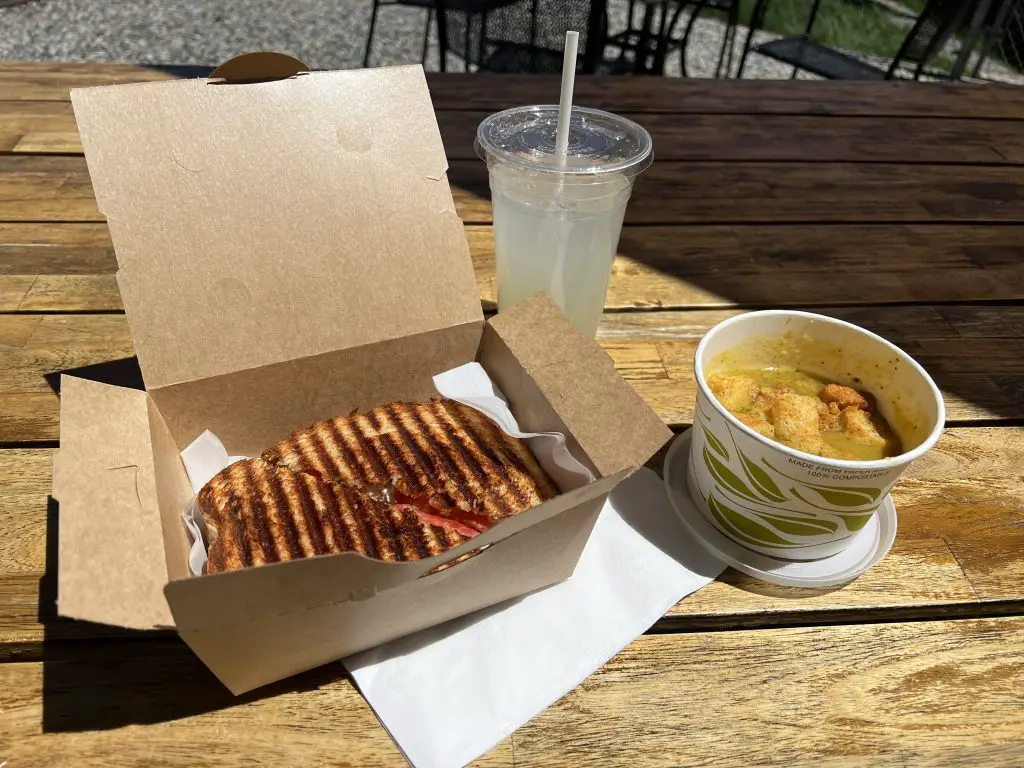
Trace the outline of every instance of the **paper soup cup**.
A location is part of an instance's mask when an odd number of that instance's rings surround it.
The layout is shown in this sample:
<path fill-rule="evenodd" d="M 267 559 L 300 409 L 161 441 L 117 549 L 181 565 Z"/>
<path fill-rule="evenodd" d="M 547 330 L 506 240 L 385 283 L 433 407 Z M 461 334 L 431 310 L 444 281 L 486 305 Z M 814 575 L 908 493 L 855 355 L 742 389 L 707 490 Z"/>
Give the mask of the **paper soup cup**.
<path fill-rule="evenodd" d="M 714 327 L 702 338 L 695 355 L 697 398 L 689 470 L 691 496 L 702 513 L 724 534 L 753 551 L 788 560 L 811 560 L 842 552 L 853 535 L 866 525 L 903 471 L 935 444 L 943 428 L 945 413 L 941 393 L 923 368 L 906 353 L 879 336 L 851 324 L 828 317 L 803 312 L 774 310 L 741 314 Z M 873 393 L 881 412 L 900 438 L 905 452 L 877 461 L 838 460 L 809 454 L 777 443 L 743 424 L 717 401 L 705 379 L 716 371 L 745 366 L 792 366 L 835 382 Z"/>

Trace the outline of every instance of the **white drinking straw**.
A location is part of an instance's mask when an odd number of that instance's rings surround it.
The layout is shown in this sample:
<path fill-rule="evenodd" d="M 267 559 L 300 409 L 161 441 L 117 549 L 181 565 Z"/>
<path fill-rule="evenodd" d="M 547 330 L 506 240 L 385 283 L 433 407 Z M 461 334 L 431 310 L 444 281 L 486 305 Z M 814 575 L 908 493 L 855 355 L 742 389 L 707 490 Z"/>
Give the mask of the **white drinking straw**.
<path fill-rule="evenodd" d="M 567 160 L 567 153 L 571 113 L 579 34 L 577 31 L 567 31 L 565 41 L 558 120 L 556 134 L 556 158 L 560 167 L 565 167 Z"/>

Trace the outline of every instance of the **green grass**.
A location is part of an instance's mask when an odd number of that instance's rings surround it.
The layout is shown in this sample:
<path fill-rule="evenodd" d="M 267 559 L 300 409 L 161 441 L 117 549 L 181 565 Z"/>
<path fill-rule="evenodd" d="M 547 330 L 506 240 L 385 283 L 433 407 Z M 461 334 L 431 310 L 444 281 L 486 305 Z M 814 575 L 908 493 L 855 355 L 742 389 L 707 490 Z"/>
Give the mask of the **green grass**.
<path fill-rule="evenodd" d="M 878 54 L 889 57 L 895 56 L 907 34 L 907 30 L 894 22 L 891 15 L 875 4 L 859 6 L 839 0 L 823 0 L 811 33 L 813 39 L 827 46 L 844 50 Z M 764 24 L 764 29 L 784 35 L 798 35 L 803 33 L 813 3 L 809 0 L 770 0 Z M 755 0 L 743 0 L 741 23 L 748 24 Z M 912 1 L 903 4 L 913 5 Z M 917 0 L 923 5 L 924 0 Z"/>
<path fill-rule="evenodd" d="M 880 6 L 870 2 L 859 4 L 842 0 L 822 0 L 811 34 L 812 39 L 827 46 L 842 50 L 878 55 L 891 58 L 897 54 L 909 31 L 909 25 L 901 25 L 895 21 L 893 15 Z M 785 36 L 803 34 L 814 0 L 770 0 L 762 29 Z M 741 0 L 740 23 L 748 27 L 756 0 Z M 928 0 L 899 0 L 903 5 L 918 13 L 924 8 Z M 953 61 L 941 56 L 931 61 L 931 66 L 941 70 L 951 67 Z"/>

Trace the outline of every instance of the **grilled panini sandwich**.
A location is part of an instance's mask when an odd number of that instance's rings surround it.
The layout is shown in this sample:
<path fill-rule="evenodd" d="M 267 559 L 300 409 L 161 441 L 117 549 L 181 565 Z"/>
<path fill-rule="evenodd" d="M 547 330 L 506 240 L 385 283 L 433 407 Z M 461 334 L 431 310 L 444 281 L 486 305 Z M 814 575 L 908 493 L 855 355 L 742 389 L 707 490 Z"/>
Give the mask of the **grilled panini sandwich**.
<path fill-rule="evenodd" d="M 207 572 L 212 573 L 309 556 L 352 551 L 387 561 L 411 560 L 431 556 L 461 543 L 479 531 L 467 528 L 463 533 L 427 523 L 411 505 L 389 504 L 341 484 L 325 483 L 310 475 L 274 466 L 260 459 L 248 459 L 233 464 L 214 477 L 199 493 L 199 504 L 209 535 Z"/>
<path fill-rule="evenodd" d="M 200 492 L 197 503 L 209 533 L 207 573 L 212 573 L 307 556 L 352 551 L 387 561 L 415 560 L 437 554 L 463 543 L 505 517 L 523 512 L 558 493 L 523 441 L 507 436 L 487 416 L 453 401 L 442 400 L 425 403 L 395 403 L 360 414 L 321 422 L 298 432 L 257 458 L 237 462 L 216 475 Z"/>

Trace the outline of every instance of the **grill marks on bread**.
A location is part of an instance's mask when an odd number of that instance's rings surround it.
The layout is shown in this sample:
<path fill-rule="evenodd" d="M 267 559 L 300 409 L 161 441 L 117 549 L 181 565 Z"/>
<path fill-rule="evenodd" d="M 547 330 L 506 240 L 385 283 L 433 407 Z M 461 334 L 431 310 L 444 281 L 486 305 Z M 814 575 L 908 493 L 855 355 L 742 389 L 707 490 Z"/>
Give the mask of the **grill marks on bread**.
<path fill-rule="evenodd" d="M 414 560 L 440 553 L 449 546 L 447 540 L 443 546 L 437 531 L 412 510 L 377 501 L 359 491 L 339 484 L 322 482 L 311 475 L 272 465 L 260 458 L 239 461 L 216 475 L 200 492 L 199 505 L 210 533 L 207 572 L 211 573 L 311 556 L 356 551 L 372 558 L 390 561 Z M 467 538 L 454 533 L 456 544 Z"/>
<path fill-rule="evenodd" d="M 442 510 L 454 507 L 470 512 L 481 513 L 494 520 L 513 515 L 556 495 L 557 490 L 523 442 L 507 435 L 486 416 L 473 409 L 448 399 L 423 403 L 395 403 L 360 414 L 324 421 L 299 431 L 264 454 L 264 459 L 303 472 L 313 471 L 326 480 L 376 487 L 393 481 L 408 495 L 428 494 L 432 505 Z"/>
<path fill-rule="evenodd" d="M 393 403 L 364 413 L 323 421 L 298 431 L 257 458 L 240 461 L 219 473 L 201 491 L 197 502 L 211 535 L 207 571 L 211 573 L 308 556 L 353 551 L 378 559 L 392 561 L 422 559 L 455 547 L 496 521 L 519 513 L 556 495 L 558 491 L 522 441 L 508 436 L 486 416 L 452 400 L 421 403 Z M 388 503 L 375 494 L 386 487 L 394 497 Z"/>

